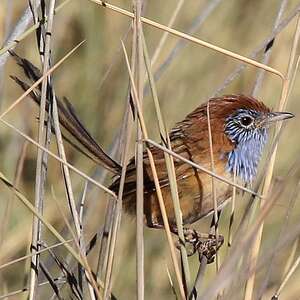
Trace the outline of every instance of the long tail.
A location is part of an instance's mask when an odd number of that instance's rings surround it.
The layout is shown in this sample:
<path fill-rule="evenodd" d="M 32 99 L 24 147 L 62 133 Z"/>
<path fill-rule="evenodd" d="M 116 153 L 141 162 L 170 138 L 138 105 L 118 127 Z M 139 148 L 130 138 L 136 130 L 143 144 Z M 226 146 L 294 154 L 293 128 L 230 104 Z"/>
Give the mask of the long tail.
<path fill-rule="evenodd" d="M 73 106 L 65 97 L 61 101 L 57 96 L 56 98 L 60 123 L 66 130 L 79 144 L 79 146 L 73 142 L 64 135 L 64 138 L 73 146 L 98 164 L 102 166 L 117 175 L 121 174 L 121 166 L 106 153 L 92 136 L 80 120 Z M 17 63 L 23 70 L 26 76 L 32 83 L 38 80 L 42 75 L 39 69 L 36 67 L 29 61 L 19 56 L 11 50 L 10 53 Z M 41 85 L 30 93 L 30 97 L 40 106 L 41 90 Z M 25 91 L 31 86 L 15 76 L 10 77 Z M 51 97 L 51 88 L 47 94 L 47 95 L 47 101 L 46 105 L 48 110 Z"/>

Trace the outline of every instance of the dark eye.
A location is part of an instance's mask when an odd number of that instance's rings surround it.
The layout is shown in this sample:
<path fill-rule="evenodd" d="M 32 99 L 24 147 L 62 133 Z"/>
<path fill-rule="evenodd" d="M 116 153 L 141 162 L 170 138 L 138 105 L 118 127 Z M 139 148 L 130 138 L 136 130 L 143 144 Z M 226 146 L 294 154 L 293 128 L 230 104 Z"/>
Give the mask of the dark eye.
<path fill-rule="evenodd" d="M 240 121 L 243 126 L 247 127 L 252 124 L 253 120 L 253 118 L 249 116 L 245 116 L 241 118 Z"/>

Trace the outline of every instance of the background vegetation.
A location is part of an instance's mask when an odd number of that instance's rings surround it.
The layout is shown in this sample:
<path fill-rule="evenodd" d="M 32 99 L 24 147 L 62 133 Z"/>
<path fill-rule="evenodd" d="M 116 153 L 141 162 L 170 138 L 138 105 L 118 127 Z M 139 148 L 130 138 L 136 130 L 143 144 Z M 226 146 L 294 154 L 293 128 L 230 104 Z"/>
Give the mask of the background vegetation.
<path fill-rule="evenodd" d="M 65 96 L 72 102 L 81 118 L 99 142 L 108 151 L 112 151 L 114 140 L 122 125 L 128 90 L 128 75 L 121 46 L 120 39 L 125 40 L 127 49 L 131 47 L 131 32 L 126 36 L 133 20 L 86 0 L 72 0 L 55 15 L 52 39 L 52 62 L 56 62 L 80 41 L 87 40 L 77 51 L 52 74 L 56 95 Z M 161 106 L 168 129 L 189 112 L 215 94 L 241 93 L 251 96 L 259 69 L 248 65 L 238 77 L 223 89 L 224 81 L 240 65 L 239 61 L 173 36 L 168 37 L 152 69 L 154 74 L 159 75 L 156 85 Z M 271 211 L 266 217 L 262 243 L 259 254 L 259 262 L 262 266 L 257 273 L 254 298 L 258 296 L 270 265 L 272 270 L 262 299 L 269 299 L 282 282 L 289 257 L 293 262 L 299 255 L 298 242 L 300 209 L 299 200 L 299 169 L 290 175 L 289 171 L 299 162 L 300 145 L 299 124 L 299 76 L 297 76 L 286 109 L 297 116 L 285 125 L 280 139 L 271 192 L 277 187 L 282 187 L 282 191 Z M 216 45 L 248 57 L 271 35 L 282 0 L 262 1 L 235 0 L 223 1 L 197 1 L 185 0 L 172 27 L 184 32 L 193 30 L 192 35 Z M 5 186 L 1 186 L 0 207 L 0 265 L 29 253 L 31 238 L 32 215 Z M 170 286 L 167 269 L 171 272 L 172 278 L 176 283 L 164 231 L 145 229 L 145 299 L 171 299 L 175 297 Z M 16 185 L 27 198 L 33 201 L 35 181 L 36 147 L 28 143 L 24 151 L 24 139 L 9 129 L 0 125 L 0 171 L 13 181 L 22 155 L 23 165 L 20 169 L 21 175 Z M 119 299 L 133 299 L 136 288 L 135 253 L 135 220 L 124 214 L 119 231 L 112 282 L 114 295 Z M 44 214 L 48 221 L 67 239 L 71 237 L 60 211 L 69 216 L 64 186 L 59 163 L 50 157 L 45 193 Z M 103 226 L 108 198 L 93 185 L 89 185 L 83 222 L 86 242 Z M 293 19 L 276 37 L 268 64 L 286 74 L 297 18 Z M 5 118 L 31 137 L 37 140 L 38 119 L 38 108 L 28 97 Z M 28 286 L 30 258 L 0 270 L 0 296 Z M 0 106 L 2 111 L 23 93 L 8 76 L 13 75 L 24 77 L 14 61 L 10 57 L 0 73 Z M 2 0 L 0 12 L 0 39 L 3 44 L 29 3 L 20 0 L 10 1 Z M 143 15 L 162 24 L 168 24 L 178 2 L 171 0 L 159 1 L 145 1 Z M 272 74 L 266 73 L 257 97 L 270 107 L 275 108 L 280 98 L 282 85 L 280 79 Z M 97 166 L 72 148 L 66 145 L 66 152 L 68 161 L 97 180 L 103 180 L 103 169 Z M 16 45 L 15 52 L 41 67 L 34 33 Z M 159 134 L 150 93 L 146 91 L 144 101 L 144 115 L 151 139 L 158 140 Z M 300 273 L 297 268 L 283 290 L 280 299 L 300 299 L 299 283 Z M 164 32 L 143 24 L 146 41 L 151 55 L 155 52 Z M 75 198 L 79 202 L 85 184 L 84 179 L 71 172 Z M 61 273 L 48 252 L 41 256 L 53 278 Z M 238 195 L 234 231 L 238 226 L 246 206 L 243 195 Z M 289 0 L 280 19 L 283 20 L 299 9 L 299 0 Z M 243 299 L 244 281 L 239 282 L 238 274 L 232 287 L 233 299 Z M 220 232 L 227 238 L 230 209 L 228 205 L 221 219 Z M 212 283 L 215 276 L 215 264 L 207 265 L 203 290 Z M 38 299 L 49 299 L 54 292 L 48 284 L 38 288 Z M 99 245 L 97 244 L 88 257 L 89 265 L 95 271 L 98 259 Z M 199 266 L 198 257 L 189 258 L 192 278 L 196 276 Z M 295 233 L 271 259 L 271 253 L 280 237 L 280 241 Z M 210 218 L 196 223 L 195 227 L 205 232 L 209 230 Z M 115 5 L 132 11 L 132 1 L 110 1 Z M 57 252 L 68 266 L 70 259 L 64 249 L 58 247 Z M 44 229 L 43 234 L 48 245 L 58 242 Z M 168 66 L 163 65 L 174 49 L 178 49 Z M 9 299 L 26 299 L 27 291 L 13 296 Z M 221 261 L 226 258 L 227 248 L 225 244 L 221 251 Z M 71 297 L 70 288 L 64 288 L 65 298 Z M 256 58 L 259 62 L 263 56 L 262 50 Z M 107 186 L 111 180 L 108 175 L 104 181 Z M 130 150 L 134 155 L 134 138 Z M 50 150 L 57 151 L 54 142 Z M 293 246 L 296 250 L 291 259 Z"/>

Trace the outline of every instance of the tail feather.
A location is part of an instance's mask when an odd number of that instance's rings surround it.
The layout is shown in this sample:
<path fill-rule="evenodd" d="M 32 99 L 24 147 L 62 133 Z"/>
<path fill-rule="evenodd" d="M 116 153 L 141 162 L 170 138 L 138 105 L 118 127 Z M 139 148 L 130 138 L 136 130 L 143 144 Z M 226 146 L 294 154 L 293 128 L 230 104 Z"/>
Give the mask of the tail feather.
<path fill-rule="evenodd" d="M 89 154 L 88 154 L 79 147 L 80 151 L 86 154 L 90 158 L 98 164 L 101 165 L 112 172 L 117 175 L 121 173 L 121 166 L 106 153 L 92 136 L 80 120 L 74 108 L 68 99 L 64 97 L 62 102 L 58 97 L 56 97 L 57 105 L 58 106 L 59 120 L 61 124 L 66 130 Z M 23 70 L 26 76 L 31 82 L 35 82 L 42 76 L 40 70 L 34 66 L 31 62 L 18 56 L 15 52 L 11 51 L 9 52 Z M 40 106 L 40 92 L 41 86 L 40 86 L 30 93 L 30 97 Z M 25 91 L 31 87 L 25 82 L 24 82 L 14 75 L 10 77 Z M 73 146 L 78 149 L 77 145 L 76 145 L 67 138 L 65 139 Z M 50 101 L 47 98 L 46 109 L 48 110 Z"/>

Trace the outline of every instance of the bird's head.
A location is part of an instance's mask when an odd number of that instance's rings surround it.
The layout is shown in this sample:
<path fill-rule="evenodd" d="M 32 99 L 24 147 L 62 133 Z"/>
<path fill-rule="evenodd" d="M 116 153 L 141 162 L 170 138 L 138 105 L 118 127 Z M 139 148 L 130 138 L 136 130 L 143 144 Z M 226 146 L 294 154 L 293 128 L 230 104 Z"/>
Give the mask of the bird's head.
<path fill-rule="evenodd" d="M 261 102 L 253 98 L 240 95 L 235 96 L 225 96 L 226 104 L 224 123 L 224 131 L 226 135 L 234 144 L 234 148 L 228 155 L 228 161 L 227 166 L 229 171 L 234 172 L 235 168 L 238 176 L 247 183 L 251 182 L 254 178 L 257 172 L 258 164 L 268 137 L 268 131 L 269 127 L 279 121 L 285 120 L 294 117 L 293 114 L 285 112 L 273 112 Z"/>
<path fill-rule="evenodd" d="M 272 112 L 268 110 L 256 110 L 248 108 L 240 108 L 226 118 L 225 123 L 225 133 L 236 145 L 247 141 L 250 139 L 262 140 L 265 136 L 269 127 L 277 122 L 294 117 L 294 115 L 290 113 L 286 112 Z"/>
<path fill-rule="evenodd" d="M 171 139 L 175 140 L 185 138 L 184 142 L 190 153 L 199 151 L 206 154 L 200 158 L 204 161 L 206 157 L 210 163 L 209 154 L 210 149 L 208 123 L 210 123 L 213 145 L 213 151 L 216 155 L 216 159 L 227 160 L 227 170 L 233 174 L 236 169 L 236 173 L 244 182 L 249 183 L 253 180 L 257 172 L 258 164 L 268 137 L 268 130 L 270 126 L 278 121 L 284 120 L 293 117 L 293 114 L 285 112 L 273 112 L 263 103 L 254 98 L 242 95 L 226 95 L 219 97 L 210 99 L 208 102 L 203 104 L 186 116 L 186 118 L 175 126 L 171 132 Z M 209 120 L 207 113 L 209 110 Z"/>

